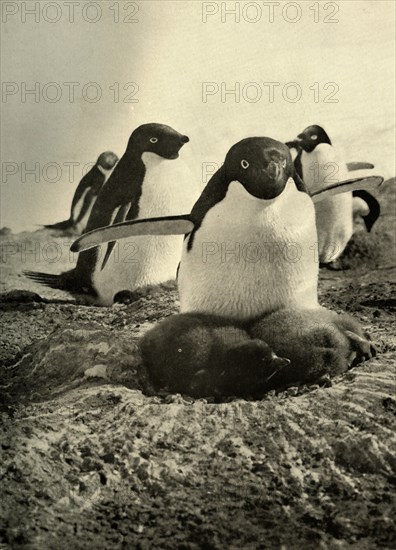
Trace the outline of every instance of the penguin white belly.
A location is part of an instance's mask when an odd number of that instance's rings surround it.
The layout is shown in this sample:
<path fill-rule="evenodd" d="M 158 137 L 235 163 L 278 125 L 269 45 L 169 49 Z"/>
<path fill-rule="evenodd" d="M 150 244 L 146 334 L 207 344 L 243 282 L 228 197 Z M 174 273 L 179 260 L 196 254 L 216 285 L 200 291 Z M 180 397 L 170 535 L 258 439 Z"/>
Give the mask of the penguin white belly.
<path fill-rule="evenodd" d="M 98 302 L 103 305 L 112 305 L 115 294 L 121 291 L 127 290 L 132 291 L 139 287 L 158 284 L 175 278 L 177 267 L 181 257 L 183 236 L 139 236 L 132 239 L 123 239 L 116 244 L 103 270 L 101 268 L 107 248 L 107 244 L 100 247 L 99 259 L 92 278 L 94 287 L 98 295 Z M 146 172 L 142 187 L 142 192 L 139 202 L 139 211 L 137 219 L 171 215 L 179 215 L 189 213 L 196 198 L 191 181 L 191 173 L 187 167 L 180 159 L 174 160 L 167 160 L 150 153 L 144 153 L 142 158 L 146 166 Z"/>
<path fill-rule="evenodd" d="M 318 234 L 318 242 L 319 262 L 328 263 L 338 258 L 344 250 L 353 233 L 352 198 L 352 193 L 350 192 L 330 197 L 315 204 L 317 230 Z M 321 190 L 339 181 L 349 178 L 345 163 L 339 161 L 332 146 L 328 144 L 319 144 L 312 153 L 303 153 L 301 159 L 304 181 L 310 191 Z"/>
<path fill-rule="evenodd" d="M 75 222 L 80 214 L 85 198 L 87 194 L 90 190 L 90 188 L 89 187 L 84 190 L 84 191 L 80 198 L 76 204 L 73 210 L 72 215 L 73 222 Z"/>
<path fill-rule="evenodd" d="M 334 196 L 315 205 L 318 236 L 318 250 L 320 262 L 327 263 L 334 261 L 342 254 L 353 233 L 353 213 L 352 208 L 353 202 L 352 193 L 347 193 Z"/>
<path fill-rule="evenodd" d="M 77 232 L 82 232 L 85 228 L 86 226 L 91 213 L 92 209 L 97 197 L 95 196 L 93 197 L 92 197 L 91 201 L 87 209 L 85 214 L 81 220 L 76 224 L 75 223 L 75 228 Z M 78 218 L 79 212 L 77 215 L 73 217 L 74 220 Z"/>
<path fill-rule="evenodd" d="M 230 184 L 225 198 L 208 211 L 200 227 L 195 233 L 191 250 L 187 250 L 187 238 L 184 244 L 183 253 L 178 278 L 181 312 L 195 311 L 222 315 L 244 321 L 284 307 L 298 307 L 313 308 L 318 306 L 317 297 L 318 268 L 314 205 L 309 196 L 297 190 L 293 180 L 289 179 L 283 193 L 273 200 L 261 200 L 250 195 L 240 183 L 235 181 Z"/>
<path fill-rule="evenodd" d="M 97 197 L 95 194 L 92 198 L 90 203 L 84 216 L 75 226 L 76 231 L 81 233 L 85 229 L 93 207 Z M 73 212 L 73 221 L 77 220 L 80 214 L 85 198 L 87 194 L 92 188 L 87 188 L 78 202 Z M 110 169 L 105 169 L 101 166 L 97 166 L 98 170 L 104 175 L 104 180 L 103 184 L 107 181 L 112 172 L 114 168 Z"/>

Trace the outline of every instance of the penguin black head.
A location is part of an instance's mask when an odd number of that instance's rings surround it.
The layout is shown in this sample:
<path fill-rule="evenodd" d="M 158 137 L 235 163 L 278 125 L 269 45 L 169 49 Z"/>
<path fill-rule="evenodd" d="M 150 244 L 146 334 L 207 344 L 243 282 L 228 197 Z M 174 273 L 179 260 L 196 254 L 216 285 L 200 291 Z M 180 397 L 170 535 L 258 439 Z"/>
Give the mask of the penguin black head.
<path fill-rule="evenodd" d="M 156 123 L 149 123 L 140 126 L 133 132 L 128 142 L 127 151 L 136 153 L 140 156 L 145 152 L 150 152 L 166 159 L 176 159 L 179 155 L 179 151 L 184 144 L 190 141 L 186 135 L 181 134 L 169 126 Z"/>
<path fill-rule="evenodd" d="M 300 133 L 294 141 L 288 143 L 289 146 L 298 148 L 302 148 L 304 151 L 309 153 L 315 150 L 318 145 L 324 143 L 331 145 L 331 141 L 329 137 L 323 128 L 317 125 L 312 125 L 304 129 L 303 133 Z"/>
<path fill-rule="evenodd" d="M 117 162 L 119 160 L 116 154 L 110 151 L 106 151 L 106 152 L 101 153 L 98 158 L 96 164 L 100 166 L 105 170 L 109 170 L 114 167 L 114 166 Z"/>
<path fill-rule="evenodd" d="M 273 139 L 265 137 L 257 137 L 244 139 L 233 146 L 227 154 L 224 165 L 227 181 L 239 181 L 251 195 L 257 198 L 269 200 L 279 196 L 283 191 L 289 178 L 293 177 L 294 171 L 293 164 L 289 150 L 287 146 Z"/>

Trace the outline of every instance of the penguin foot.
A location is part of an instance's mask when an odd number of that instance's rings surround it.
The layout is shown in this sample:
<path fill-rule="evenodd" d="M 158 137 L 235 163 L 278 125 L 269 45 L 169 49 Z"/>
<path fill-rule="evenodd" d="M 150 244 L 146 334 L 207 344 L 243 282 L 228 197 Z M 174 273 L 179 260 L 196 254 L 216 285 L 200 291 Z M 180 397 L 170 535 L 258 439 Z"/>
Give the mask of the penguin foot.
<path fill-rule="evenodd" d="M 368 359 L 375 356 L 375 348 L 366 337 L 358 323 L 346 314 L 340 315 L 323 307 L 311 310 L 282 310 L 265 317 L 252 324 L 249 329 L 250 337 L 263 339 L 277 355 L 289 358 L 291 362 L 290 366 L 275 375 L 273 382 L 278 387 L 284 387 L 291 383 L 307 383 L 318 382 L 324 378 L 340 374 Z"/>
<path fill-rule="evenodd" d="M 138 292 L 137 292 L 126 290 L 117 293 L 114 297 L 114 303 L 123 304 L 128 305 L 136 301 L 141 297 Z"/>
<path fill-rule="evenodd" d="M 149 296 L 154 296 L 160 294 L 164 292 L 175 290 L 176 284 L 174 280 L 171 280 L 166 282 L 137 288 L 134 291 L 128 290 L 119 291 L 114 297 L 113 302 L 123 304 L 130 304 L 137 301 L 142 298 L 145 298 Z"/>
<path fill-rule="evenodd" d="M 345 333 L 349 339 L 351 347 L 355 356 L 352 362 L 352 367 L 364 361 L 370 360 L 371 358 L 375 357 L 377 353 L 374 345 L 368 340 L 364 338 L 353 332 L 346 330 Z"/>
<path fill-rule="evenodd" d="M 330 374 L 325 374 L 317 380 L 317 384 L 320 386 L 325 387 L 330 387 L 333 385 L 332 382 L 331 377 L 328 375 Z"/>
<path fill-rule="evenodd" d="M 344 266 L 340 258 L 337 258 L 337 259 L 331 262 L 327 263 L 320 263 L 319 266 L 321 268 L 325 268 L 334 271 L 341 271 L 349 269 L 348 267 Z"/>

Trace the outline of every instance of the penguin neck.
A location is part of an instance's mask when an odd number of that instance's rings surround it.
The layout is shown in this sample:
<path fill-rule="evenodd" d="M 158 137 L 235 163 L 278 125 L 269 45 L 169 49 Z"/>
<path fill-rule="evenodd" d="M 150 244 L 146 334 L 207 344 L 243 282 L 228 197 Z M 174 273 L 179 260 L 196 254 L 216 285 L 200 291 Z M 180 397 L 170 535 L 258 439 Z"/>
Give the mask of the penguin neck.
<path fill-rule="evenodd" d="M 238 209 L 240 208 L 242 204 L 248 205 L 249 211 L 252 214 L 256 213 L 258 214 L 265 208 L 272 204 L 275 199 L 270 200 L 266 200 L 258 198 L 250 194 L 243 185 L 242 183 L 237 180 L 234 180 L 229 183 L 225 199 L 226 199 L 228 203 Z"/>
<path fill-rule="evenodd" d="M 324 142 L 320 142 L 313 150 L 309 151 L 302 150 L 302 157 L 304 158 L 312 156 L 327 155 L 329 155 L 333 150 L 333 146 L 330 144 Z"/>
<path fill-rule="evenodd" d="M 281 204 L 286 201 L 291 193 L 296 190 L 296 185 L 293 179 L 290 177 L 287 181 L 284 189 L 280 195 L 271 199 L 266 199 L 258 198 L 249 193 L 243 185 L 237 180 L 231 181 L 228 187 L 226 198 L 237 205 L 239 205 L 244 202 L 249 204 L 251 211 L 257 211 L 258 213 L 266 209 L 276 209 L 278 204 Z"/>
<path fill-rule="evenodd" d="M 151 152 L 145 152 L 141 155 L 141 159 L 146 168 L 147 169 L 156 167 L 161 164 L 165 164 L 169 163 L 174 162 L 175 159 L 167 159 L 155 153 Z"/>
<path fill-rule="evenodd" d="M 238 217 L 244 203 L 245 209 L 246 219 L 250 222 L 254 218 L 265 220 L 271 219 L 288 220 L 288 224 L 292 225 L 301 224 L 301 210 L 295 206 L 298 200 L 300 204 L 313 203 L 308 194 L 298 190 L 293 178 L 289 177 L 285 187 L 281 194 L 272 199 L 260 199 L 251 195 L 239 181 L 232 181 L 229 185 L 225 200 L 231 209 L 234 210 L 234 214 L 230 210 L 230 218 L 234 216 Z"/>
<path fill-rule="evenodd" d="M 114 168 L 106 169 L 100 165 L 96 165 L 96 167 L 106 178 L 110 174 L 113 169 Z"/>

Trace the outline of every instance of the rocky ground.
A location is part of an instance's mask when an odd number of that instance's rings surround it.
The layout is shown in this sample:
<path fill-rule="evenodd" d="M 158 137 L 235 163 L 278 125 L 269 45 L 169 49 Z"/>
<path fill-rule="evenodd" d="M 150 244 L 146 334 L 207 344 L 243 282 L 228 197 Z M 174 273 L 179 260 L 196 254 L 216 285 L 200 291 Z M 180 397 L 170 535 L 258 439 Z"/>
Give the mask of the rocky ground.
<path fill-rule="evenodd" d="M 1 388 L 2 395 L 1 474 L 2 490 L 0 548 L 64 549 L 118 548 L 251 549 L 317 549 L 352 548 L 358 550 L 395 547 L 396 479 L 396 314 L 395 197 L 395 184 L 390 181 L 379 196 L 384 213 L 371 234 L 358 233 L 349 247 L 343 272 L 320 271 L 320 301 L 326 306 L 353 314 L 366 328 L 379 349 L 378 357 L 334 380 L 330 387 L 303 387 L 266 395 L 259 401 L 230 400 L 220 404 L 174 395 L 153 395 L 137 349 L 138 336 L 157 321 L 178 310 L 177 293 L 173 284 L 131 304 L 100 308 L 77 303 L 70 295 L 41 287 L 22 277 L 23 269 L 58 273 L 74 265 L 67 252 L 69 241 L 43 232 L 1 236 L 2 265 Z"/>

